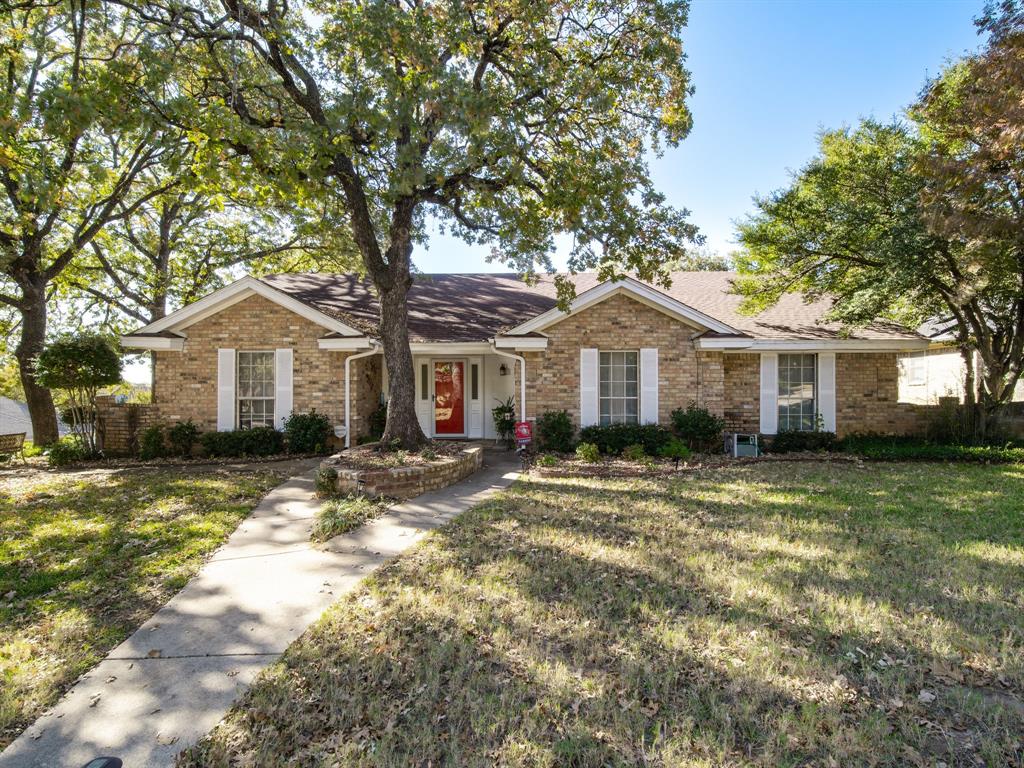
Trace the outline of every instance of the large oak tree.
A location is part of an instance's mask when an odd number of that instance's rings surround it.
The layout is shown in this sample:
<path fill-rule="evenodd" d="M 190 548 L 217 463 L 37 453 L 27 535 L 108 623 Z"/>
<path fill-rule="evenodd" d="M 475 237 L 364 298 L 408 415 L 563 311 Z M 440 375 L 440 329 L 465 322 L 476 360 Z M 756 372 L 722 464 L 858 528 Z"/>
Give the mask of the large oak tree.
<path fill-rule="evenodd" d="M 153 25 L 153 46 L 163 46 L 194 64 L 194 76 L 186 88 L 193 105 L 171 115 L 213 158 L 226 151 L 244 157 L 268 179 L 296 196 L 336 200 L 380 303 L 380 332 L 391 386 L 385 438 L 413 447 L 424 439 L 415 415 L 413 369 L 407 329 L 407 294 L 414 279 L 412 255 L 431 215 L 468 241 L 492 243 L 496 257 L 525 273 L 549 267 L 555 234 L 572 234 L 571 270 L 598 268 L 608 277 L 626 269 L 652 280 L 695 234 L 683 211 L 672 210 L 652 186 L 644 156 L 684 137 L 692 124 L 685 101 L 690 89 L 680 38 L 689 6 L 681 0 L 371 0 L 317 0 L 304 5 L 270 0 L 120 0 Z M 572 289 L 562 281 L 563 299 Z"/>
<path fill-rule="evenodd" d="M 55 281 L 109 222 L 127 214 L 162 189 L 156 188 L 136 195 L 136 182 L 147 169 L 163 163 L 167 143 L 181 140 L 158 129 L 134 94 L 140 89 L 158 91 L 162 70 L 138 44 L 138 37 L 121 10 L 92 0 L 57 0 L 53 2 L 24 1 L 0 7 L 0 303 L 16 312 L 19 338 L 15 353 L 37 444 L 57 440 L 57 426 L 51 393 L 35 381 L 34 363 L 46 339 L 48 302 Z"/>

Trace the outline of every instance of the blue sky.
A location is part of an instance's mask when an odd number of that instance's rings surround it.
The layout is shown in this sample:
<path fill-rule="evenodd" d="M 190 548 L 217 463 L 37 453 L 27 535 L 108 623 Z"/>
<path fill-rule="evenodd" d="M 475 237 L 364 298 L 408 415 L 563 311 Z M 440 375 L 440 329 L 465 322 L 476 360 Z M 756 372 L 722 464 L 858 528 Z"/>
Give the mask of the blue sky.
<path fill-rule="evenodd" d="M 735 248 L 733 222 L 753 210 L 751 198 L 785 185 L 791 171 L 799 168 L 814 152 L 819 130 L 854 124 L 862 117 L 888 118 L 912 102 L 927 77 L 936 75 L 945 61 L 979 45 L 973 22 L 984 4 L 981 0 L 878 2 L 731 0 L 694 0 L 684 44 L 696 91 L 691 101 L 695 129 L 679 147 L 652 161 L 653 179 L 673 205 L 688 208 L 712 248 L 727 253 Z M 413 256 L 417 267 L 424 272 L 502 271 L 503 266 L 485 262 L 490 247 L 470 247 L 453 238 L 436 235 Z"/>

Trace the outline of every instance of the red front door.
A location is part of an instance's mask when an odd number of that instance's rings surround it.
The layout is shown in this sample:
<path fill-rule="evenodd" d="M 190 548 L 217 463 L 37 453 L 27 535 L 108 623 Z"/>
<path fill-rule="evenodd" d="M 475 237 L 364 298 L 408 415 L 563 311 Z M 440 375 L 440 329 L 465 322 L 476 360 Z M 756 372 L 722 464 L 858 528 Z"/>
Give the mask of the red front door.
<path fill-rule="evenodd" d="M 464 363 L 460 361 L 434 362 L 434 409 L 435 435 L 461 435 L 465 433 Z"/>

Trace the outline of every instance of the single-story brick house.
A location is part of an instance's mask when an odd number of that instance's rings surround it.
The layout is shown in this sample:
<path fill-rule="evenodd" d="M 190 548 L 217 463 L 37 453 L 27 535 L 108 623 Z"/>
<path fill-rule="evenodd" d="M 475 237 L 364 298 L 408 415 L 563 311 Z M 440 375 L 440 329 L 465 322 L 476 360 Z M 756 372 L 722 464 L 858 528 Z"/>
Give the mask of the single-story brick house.
<path fill-rule="evenodd" d="M 409 296 L 409 322 L 416 377 L 416 409 L 425 433 L 438 438 L 494 438 L 491 408 L 512 397 L 519 415 L 530 419 L 546 411 L 567 409 L 578 426 L 625 421 L 668 423 L 670 411 L 694 401 L 725 417 L 728 430 L 772 434 L 782 429 L 812 429 L 817 418 L 840 435 L 854 431 L 904 432 L 914 428 L 915 411 L 898 402 L 898 355 L 928 347 L 928 340 L 906 328 L 879 323 L 845 334 L 837 324 L 824 322 L 828 301 L 807 302 L 798 294 L 787 295 L 774 308 L 753 317 L 739 313 L 740 297 L 730 292 L 732 272 L 682 272 L 673 274 L 670 287 L 655 287 L 631 278 L 603 283 L 593 273 L 575 276 L 577 295 L 568 314 L 557 308 L 553 278 L 546 277 L 531 285 L 510 274 L 417 275 Z M 346 443 L 368 432 L 370 417 L 384 399 L 389 384 L 376 331 L 377 305 L 371 286 L 360 277 L 322 274 L 286 274 L 239 280 L 121 339 L 125 347 L 154 351 L 154 406 L 162 422 L 192 419 L 205 431 L 280 424 L 289 412 L 314 409 L 328 414 Z"/>

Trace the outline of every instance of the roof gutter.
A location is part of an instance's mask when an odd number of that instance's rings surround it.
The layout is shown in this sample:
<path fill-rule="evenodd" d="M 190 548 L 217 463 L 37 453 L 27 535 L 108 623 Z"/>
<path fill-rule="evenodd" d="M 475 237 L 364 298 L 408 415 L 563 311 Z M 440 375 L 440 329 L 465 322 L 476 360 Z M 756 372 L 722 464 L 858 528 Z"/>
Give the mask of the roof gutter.
<path fill-rule="evenodd" d="M 894 352 L 927 349 L 930 345 L 929 340 L 923 338 L 891 339 L 833 339 L 827 340 L 801 339 L 699 338 L 694 341 L 698 349 L 743 352 L 829 351 L 850 353 L 859 352 Z"/>
<path fill-rule="evenodd" d="M 518 361 L 520 368 L 521 377 L 520 382 L 520 421 L 526 421 L 526 362 L 523 356 L 499 350 L 492 339 L 490 345 L 492 352 L 496 355 Z"/>
<path fill-rule="evenodd" d="M 344 426 L 345 432 L 344 436 L 345 444 L 345 448 L 349 448 L 351 444 L 351 430 L 350 426 L 351 406 L 350 394 L 351 368 L 350 364 L 352 360 L 368 357 L 382 352 L 375 342 L 371 342 L 371 349 L 363 352 L 346 356 L 344 368 L 345 372 L 345 395 Z"/>

